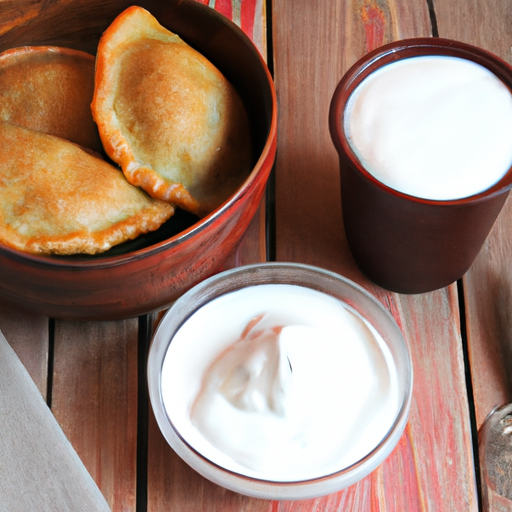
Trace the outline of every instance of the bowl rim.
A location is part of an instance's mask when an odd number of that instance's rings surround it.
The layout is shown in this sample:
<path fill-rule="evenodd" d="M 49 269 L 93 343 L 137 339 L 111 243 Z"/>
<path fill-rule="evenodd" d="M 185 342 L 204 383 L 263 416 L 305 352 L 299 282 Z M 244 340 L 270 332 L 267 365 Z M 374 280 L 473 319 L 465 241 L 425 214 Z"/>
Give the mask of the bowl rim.
<path fill-rule="evenodd" d="M 147 379 L 151 405 L 161 431 L 168 444 L 174 449 L 169 437 L 172 433 L 179 438 L 185 447 L 204 463 L 214 468 L 224 477 L 248 484 L 254 482 L 276 489 L 292 489 L 298 487 L 308 487 L 348 476 L 353 473 L 362 471 L 390 447 L 393 449 L 400 438 L 407 423 L 412 400 L 414 376 L 412 358 L 408 344 L 402 331 L 392 315 L 377 298 L 360 285 L 342 275 L 313 265 L 290 262 L 264 262 L 246 265 L 221 272 L 203 281 L 191 289 L 178 299 L 162 317 L 152 337 L 147 364 Z M 174 314 L 173 308 L 178 307 L 195 295 L 199 295 L 213 284 L 226 278 L 233 279 L 239 275 L 268 269 L 273 270 L 291 270 L 297 272 L 307 272 L 328 277 L 351 289 L 374 305 L 399 335 L 398 340 L 399 349 L 406 363 L 404 371 L 406 376 L 402 401 L 393 422 L 381 441 L 365 456 L 352 464 L 332 473 L 302 480 L 286 481 L 268 480 L 250 476 L 226 468 L 212 461 L 187 442 L 169 417 L 163 402 L 160 376 L 167 352 L 172 340 L 165 332 L 167 320 Z M 182 319 L 174 332 L 203 305 L 208 301 L 199 304 Z M 225 293 L 257 283 L 246 283 L 239 287 L 229 289 Z M 262 493 L 249 495 L 262 497 Z"/>

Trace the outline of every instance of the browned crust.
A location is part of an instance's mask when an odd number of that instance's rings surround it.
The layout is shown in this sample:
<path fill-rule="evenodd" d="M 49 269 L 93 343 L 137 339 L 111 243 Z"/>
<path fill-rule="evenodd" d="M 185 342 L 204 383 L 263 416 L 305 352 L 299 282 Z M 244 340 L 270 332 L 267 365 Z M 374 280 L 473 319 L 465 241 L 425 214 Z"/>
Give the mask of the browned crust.
<path fill-rule="evenodd" d="M 89 154 L 76 145 L 59 138 L 6 123 L 0 123 L 0 223 L 0 242 L 19 250 L 34 253 L 74 254 L 81 253 L 94 254 L 103 252 L 120 243 L 156 229 L 175 213 L 173 206 L 165 202 L 153 199 L 141 190 L 129 184 L 119 170 L 104 161 Z"/>
<path fill-rule="evenodd" d="M 90 108 L 94 89 L 94 72 L 95 60 L 94 56 L 79 50 L 53 46 L 25 46 L 10 49 L 0 54 L 0 120 L 60 137 L 88 148 L 99 153 L 103 151 L 97 128 L 94 122 Z"/>
<path fill-rule="evenodd" d="M 251 168 L 251 145 L 249 125 L 243 104 L 232 86 L 213 65 L 174 34 L 160 25 L 152 15 L 140 7 L 132 6 L 119 15 L 105 32 L 99 43 L 96 62 L 95 87 L 92 110 L 106 152 L 122 169 L 129 182 L 143 189 L 152 196 L 169 202 L 200 216 L 209 213 L 229 197 L 249 173 Z M 162 59 L 162 66 L 153 66 L 167 74 L 161 90 L 153 80 L 155 73 L 149 75 L 145 86 L 146 96 L 133 94 L 133 99 L 118 92 L 126 89 L 126 75 L 121 76 L 136 52 L 144 52 L 144 45 L 152 45 L 151 50 L 147 52 L 150 58 L 168 52 Z M 124 100 L 130 113 L 144 109 L 133 104 L 142 96 L 147 100 L 149 110 L 153 92 L 163 95 L 163 113 L 156 111 L 150 121 L 140 121 L 142 117 L 151 118 L 151 112 L 134 119 L 135 127 L 126 125 L 120 105 Z M 192 64 L 191 74 L 200 69 L 210 82 L 203 87 L 202 76 L 190 80 L 199 90 L 192 88 L 177 101 L 169 92 L 174 86 L 183 92 L 183 82 L 190 79 L 177 65 L 180 53 L 186 53 L 185 59 Z M 217 134 L 208 132 L 206 117 L 218 109 L 222 113 Z M 143 136 L 160 121 L 169 124 L 169 129 L 156 126 L 154 135 L 141 143 L 134 134 L 138 130 Z M 169 120 L 185 104 L 183 117 L 178 119 L 174 125 Z M 194 148 L 189 151 L 194 136 L 201 141 L 201 152 Z M 178 132 L 182 118 L 190 124 L 175 137 L 171 133 Z M 175 154 L 184 154 L 182 162 L 175 164 Z M 196 99 L 206 97 L 203 104 Z"/>

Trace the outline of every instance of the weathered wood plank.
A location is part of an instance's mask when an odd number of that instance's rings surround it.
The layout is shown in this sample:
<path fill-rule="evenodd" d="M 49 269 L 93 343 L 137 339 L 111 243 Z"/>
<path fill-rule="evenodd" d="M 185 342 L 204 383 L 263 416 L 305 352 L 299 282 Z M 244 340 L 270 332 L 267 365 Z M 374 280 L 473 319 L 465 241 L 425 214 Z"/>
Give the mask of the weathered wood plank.
<path fill-rule="evenodd" d="M 0 305 L 0 329 L 24 365 L 37 386 L 42 396 L 46 399 L 47 391 L 48 355 L 49 337 L 49 318 L 29 314 L 29 313 L 19 311 L 4 305 Z"/>
<path fill-rule="evenodd" d="M 512 20 L 510 16 L 510 2 L 506 0 L 472 0 L 468 1 L 460 0 L 451 1 L 441 0 L 433 0 L 434 9 L 438 26 L 439 36 L 454 39 L 478 46 L 491 51 L 505 60 L 512 64 L 512 50 L 510 38 L 510 32 L 512 28 Z"/>
<path fill-rule="evenodd" d="M 512 317 L 511 313 L 512 303 L 512 244 L 510 236 L 512 228 L 512 197 L 506 203 L 478 257 L 464 279 L 468 349 L 477 429 L 481 430 L 487 416 L 494 407 L 512 402 L 512 379 L 510 369 L 512 362 Z M 434 2 L 440 35 L 472 44 L 490 51 L 512 64 L 512 53 L 509 36 L 512 30 L 512 20 L 510 16 L 510 3 L 505 0 L 472 2 L 457 0 L 453 2 Z M 487 467 L 481 466 L 481 480 L 485 509 L 491 511 L 508 510 L 510 502 L 496 494 L 494 486 L 487 481 Z M 487 448 L 481 444 L 480 451 L 483 455 L 482 464 L 488 463 L 490 459 L 486 456 Z M 485 440 L 485 436 L 480 438 L 481 443 Z"/>
<path fill-rule="evenodd" d="M 279 504 L 278 510 L 323 510 L 328 511 L 403 510 L 456 511 L 477 509 L 468 407 L 466 396 L 456 287 L 418 296 L 404 296 L 387 293 L 368 282 L 355 266 L 346 243 L 342 223 L 337 157 L 329 137 L 327 120 L 330 99 L 337 83 L 346 69 L 367 51 L 394 39 L 431 35 L 427 1 L 332 0 L 319 3 L 277 0 L 273 3 L 274 31 L 275 78 L 280 108 L 280 133 L 276 171 L 277 209 L 277 259 L 309 263 L 336 271 L 360 283 L 378 296 L 393 314 L 409 341 L 415 369 L 415 389 L 410 421 L 405 435 L 392 456 L 372 475 L 345 491 L 311 503 Z"/>
<path fill-rule="evenodd" d="M 136 481 L 138 369 L 137 363 L 138 347 L 138 319 L 114 322 L 78 322 L 56 321 L 53 376 L 52 410 L 63 430 L 102 492 L 113 511 L 134 511 L 136 504 Z"/>
<path fill-rule="evenodd" d="M 512 243 L 510 235 L 512 231 L 512 201 L 509 197 L 482 250 L 464 280 L 467 320 L 467 327 L 477 426 L 481 425 L 494 406 L 512 402 L 512 380 L 510 369 L 512 362 L 512 258 Z M 510 36 L 512 32 L 512 19 L 510 15 L 510 4 L 507 0 L 470 2 L 457 0 L 449 2 L 434 1 L 440 35 L 479 46 L 492 52 L 512 64 Z"/>
<path fill-rule="evenodd" d="M 491 410 L 496 406 L 512 402 L 512 382 L 510 371 L 512 360 L 512 318 L 510 314 L 512 301 L 512 273 L 509 261 L 512 250 L 510 231 L 512 227 L 512 201 L 509 197 L 489 237 L 472 267 L 464 278 L 468 346 L 474 397 L 477 427 L 480 427 Z"/>

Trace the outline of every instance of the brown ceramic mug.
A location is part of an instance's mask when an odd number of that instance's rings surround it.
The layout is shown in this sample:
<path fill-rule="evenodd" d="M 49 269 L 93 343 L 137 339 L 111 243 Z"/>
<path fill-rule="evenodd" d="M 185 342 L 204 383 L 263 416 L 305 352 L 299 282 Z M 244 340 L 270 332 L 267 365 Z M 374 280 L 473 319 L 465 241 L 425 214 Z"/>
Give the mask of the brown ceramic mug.
<path fill-rule="evenodd" d="M 512 90 L 512 69 L 508 64 L 485 50 L 459 42 L 438 38 L 416 38 L 390 43 L 369 53 L 351 67 L 338 84 L 332 99 L 329 116 L 330 133 L 339 156 L 343 215 L 347 239 L 356 262 L 365 275 L 375 283 L 389 290 L 401 293 L 423 293 L 447 286 L 462 277 L 472 264 L 491 229 L 506 199 L 512 184 L 512 168 L 494 185 L 484 191 L 466 198 L 453 200 L 429 200 L 401 193 L 385 185 L 372 176 L 363 166 L 349 144 L 344 128 L 345 107 L 352 92 L 368 75 L 385 65 L 404 58 L 426 55 L 439 55 L 457 57 L 473 61 L 488 68 Z"/>

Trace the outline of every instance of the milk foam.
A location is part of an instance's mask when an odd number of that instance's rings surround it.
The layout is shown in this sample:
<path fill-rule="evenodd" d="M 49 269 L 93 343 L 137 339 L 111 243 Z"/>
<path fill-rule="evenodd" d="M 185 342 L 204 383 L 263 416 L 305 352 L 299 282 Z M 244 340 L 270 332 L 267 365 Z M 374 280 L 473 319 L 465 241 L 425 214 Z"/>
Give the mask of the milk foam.
<path fill-rule="evenodd" d="M 499 78 L 484 67 L 469 60 L 445 56 L 422 56 L 403 59 L 386 65 L 365 78 L 352 94 L 347 104 L 344 125 L 349 144 L 367 171 L 384 184 L 398 191 L 421 198 L 437 200 L 461 199 L 482 192 L 498 182 L 512 165 L 512 94 Z"/>

